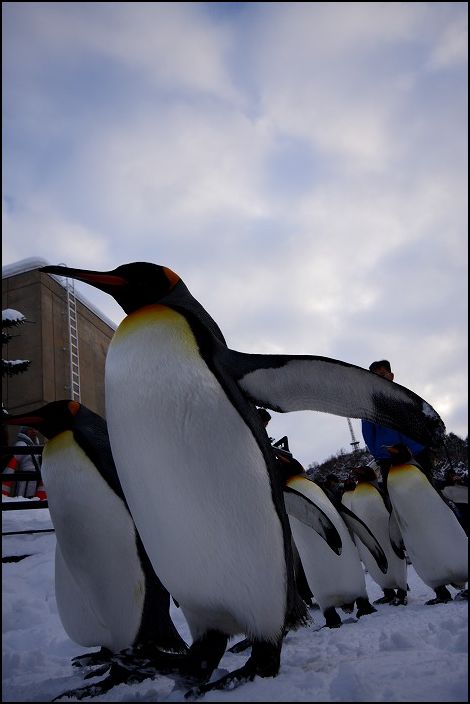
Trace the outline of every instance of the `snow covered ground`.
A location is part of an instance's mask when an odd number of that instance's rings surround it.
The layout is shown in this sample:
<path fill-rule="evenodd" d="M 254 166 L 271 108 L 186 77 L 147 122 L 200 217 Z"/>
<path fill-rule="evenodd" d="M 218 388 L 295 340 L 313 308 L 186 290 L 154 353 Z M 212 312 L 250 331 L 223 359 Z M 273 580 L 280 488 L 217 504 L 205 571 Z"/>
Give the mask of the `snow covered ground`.
<path fill-rule="evenodd" d="M 273 679 L 257 679 L 232 691 L 208 693 L 201 701 L 300 702 L 462 702 L 468 700 L 468 601 L 459 601 L 427 607 L 424 602 L 435 595 L 409 566 L 409 604 L 405 607 L 377 606 L 378 612 L 351 623 L 351 615 L 342 614 L 344 624 L 338 629 L 321 628 L 325 621 L 318 610 L 311 610 L 313 625 L 287 635 L 283 649 L 280 675 Z M 48 702 L 66 689 L 92 683 L 98 680 L 85 680 L 71 665 L 71 658 L 87 651 L 67 638 L 58 616 L 54 593 L 54 562 L 55 534 L 51 532 L 28 535 L 4 535 L 2 557 L 26 555 L 30 557 L 3 564 L 3 677 L 2 698 L 4 702 Z M 130 702 L 161 702 L 184 701 L 184 690 L 176 688 L 171 677 L 161 676 L 135 685 L 119 685 L 106 694 L 87 701 Z M 52 528 L 48 509 L 3 512 L 3 532 Z M 220 664 L 221 670 L 234 670 L 246 661 L 247 652 L 239 655 L 227 653 Z M 186 641 L 190 642 L 188 629 L 180 610 L 173 606 L 173 619 Z M 369 595 L 372 601 L 383 594 L 366 573 Z"/>

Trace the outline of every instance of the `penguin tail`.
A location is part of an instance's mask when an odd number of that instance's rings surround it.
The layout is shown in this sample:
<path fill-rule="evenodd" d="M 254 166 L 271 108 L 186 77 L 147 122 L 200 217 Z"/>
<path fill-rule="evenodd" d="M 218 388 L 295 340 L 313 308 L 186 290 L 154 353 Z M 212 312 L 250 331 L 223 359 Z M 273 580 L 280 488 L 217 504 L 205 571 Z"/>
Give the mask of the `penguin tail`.
<path fill-rule="evenodd" d="M 284 630 L 295 630 L 308 625 L 313 621 L 310 615 L 306 604 L 300 595 L 296 594 L 291 607 L 287 612 L 284 626 Z"/>

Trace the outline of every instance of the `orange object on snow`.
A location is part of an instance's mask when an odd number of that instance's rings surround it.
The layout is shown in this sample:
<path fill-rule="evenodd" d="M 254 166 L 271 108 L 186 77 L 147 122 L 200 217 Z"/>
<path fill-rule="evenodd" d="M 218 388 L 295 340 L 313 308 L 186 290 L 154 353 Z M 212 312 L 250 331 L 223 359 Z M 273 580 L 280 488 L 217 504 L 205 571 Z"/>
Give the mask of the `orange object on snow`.
<path fill-rule="evenodd" d="M 16 492 L 16 481 L 7 481 L 7 476 L 15 473 L 18 467 L 18 464 L 16 459 L 13 455 L 6 465 L 2 472 L 2 495 L 6 496 L 11 497 L 15 496 Z"/>
<path fill-rule="evenodd" d="M 36 489 L 35 497 L 39 498 L 41 500 L 47 500 L 47 496 L 44 485 L 42 481 L 39 481 L 38 484 L 37 491 Z"/>

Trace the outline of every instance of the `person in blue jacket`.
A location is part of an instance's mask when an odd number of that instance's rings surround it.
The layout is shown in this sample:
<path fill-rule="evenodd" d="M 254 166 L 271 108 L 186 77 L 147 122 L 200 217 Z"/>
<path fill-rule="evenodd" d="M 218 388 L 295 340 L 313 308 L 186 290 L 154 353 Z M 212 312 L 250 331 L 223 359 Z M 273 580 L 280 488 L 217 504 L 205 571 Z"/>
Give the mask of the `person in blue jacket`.
<path fill-rule="evenodd" d="M 392 463 L 386 447 L 399 443 L 406 445 L 412 454 L 414 459 L 422 468 L 428 478 L 432 480 L 433 466 L 433 461 L 431 449 L 418 443 L 397 431 L 371 422 L 366 420 L 362 420 L 362 433 L 365 444 L 379 466 L 381 471 L 383 481 L 385 486 L 387 473 Z M 390 381 L 394 381 L 394 375 L 389 361 L 385 359 L 372 362 L 368 369 L 372 372 Z"/>

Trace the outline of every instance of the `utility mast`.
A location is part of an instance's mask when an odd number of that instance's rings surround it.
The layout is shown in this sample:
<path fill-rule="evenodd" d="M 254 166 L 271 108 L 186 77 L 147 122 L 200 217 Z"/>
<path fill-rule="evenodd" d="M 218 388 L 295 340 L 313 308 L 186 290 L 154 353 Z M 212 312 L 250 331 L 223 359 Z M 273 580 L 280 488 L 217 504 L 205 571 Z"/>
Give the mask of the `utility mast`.
<path fill-rule="evenodd" d="M 351 434 L 352 442 L 350 443 L 353 447 L 353 452 L 357 451 L 359 447 L 360 442 L 356 440 L 352 424 L 350 418 L 347 418 L 347 420 L 349 428 Z"/>

